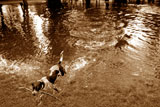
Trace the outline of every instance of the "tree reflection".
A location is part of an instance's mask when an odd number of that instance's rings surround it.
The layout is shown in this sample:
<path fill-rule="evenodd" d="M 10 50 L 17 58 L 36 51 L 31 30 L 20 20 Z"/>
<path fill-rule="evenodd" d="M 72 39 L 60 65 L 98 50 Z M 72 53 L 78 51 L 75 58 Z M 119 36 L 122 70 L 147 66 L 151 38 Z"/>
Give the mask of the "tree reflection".
<path fill-rule="evenodd" d="M 105 0 L 106 9 L 109 9 L 109 0 Z"/>
<path fill-rule="evenodd" d="M 25 15 L 28 16 L 28 4 L 27 0 L 23 0 L 23 3 L 20 3 L 21 7 L 23 11 L 23 15 L 25 18 Z"/>
<path fill-rule="evenodd" d="M 90 4 L 91 4 L 90 0 L 86 0 L 86 8 L 90 8 Z"/>
<path fill-rule="evenodd" d="M 5 30 L 6 28 L 6 26 L 4 22 L 4 17 L 2 9 L 2 4 L 0 4 L 0 8 L 1 20 L 1 24 L 2 30 Z"/>
<path fill-rule="evenodd" d="M 148 0 L 148 3 L 154 3 L 154 0 Z"/>
<path fill-rule="evenodd" d="M 140 0 L 136 0 L 136 4 L 140 4 L 141 1 Z"/>
<path fill-rule="evenodd" d="M 63 8 L 63 6 L 61 2 L 61 0 L 47 0 L 48 9 L 49 7 L 52 11 L 56 11 L 60 9 L 61 8 Z"/>
<path fill-rule="evenodd" d="M 26 15 L 23 17 L 23 13 L 22 9 L 20 5 L 4 5 L 2 9 L 1 7 L 1 12 L 3 15 L 3 19 L 2 24 L 3 22 L 5 27 L 2 26 L 3 29 L 0 32 L 2 33 L 3 37 L 3 38 L 0 43 L 1 47 L 0 48 L 0 54 L 2 54 L 6 57 L 5 58 L 13 60 L 18 59 L 20 59 L 28 56 L 29 55 L 33 55 L 35 49 L 33 47 L 33 41 L 30 39 L 33 39 L 29 36 L 30 34 L 26 32 L 30 32 L 29 29 L 29 19 L 28 14 L 24 14 Z"/>
<path fill-rule="evenodd" d="M 116 6 L 122 7 L 120 6 L 126 6 L 127 2 L 128 4 L 127 0 L 114 0 L 113 4 L 111 5 Z M 130 2 L 130 1 L 129 0 L 129 2 Z"/>

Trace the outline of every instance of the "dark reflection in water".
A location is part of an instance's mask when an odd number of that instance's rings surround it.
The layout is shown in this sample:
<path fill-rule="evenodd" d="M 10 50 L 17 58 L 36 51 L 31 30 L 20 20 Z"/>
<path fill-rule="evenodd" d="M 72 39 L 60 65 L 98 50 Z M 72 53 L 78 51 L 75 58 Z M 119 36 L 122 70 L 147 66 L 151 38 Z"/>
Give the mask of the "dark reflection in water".
<path fill-rule="evenodd" d="M 33 42 L 31 38 L 27 31 L 26 28 L 28 25 L 28 19 L 25 18 L 23 22 L 22 11 L 18 11 L 20 10 L 20 6 L 10 6 L 4 5 L 2 8 L 4 17 L 4 21 L 5 27 L 3 25 L 2 28 L 3 29 L 1 33 L 2 33 L 1 46 L 1 53 L 5 55 L 7 58 L 11 59 L 15 59 L 23 57 L 28 55 L 32 55 L 34 51 L 34 48 L 29 48 L 34 46 L 32 46 Z"/>
<path fill-rule="evenodd" d="M 4 59 L 11 61 L 17 61 L 23 59 L 28 60 L 24 63 L 30 63 L 32 68 L 32 64 L 38 62 L 41 64 L 38 66 L 45 66 L 47 70 L 48 67 L 57 61 L 59 57 L 59 54 L 63 49 L 65 53 L 65 59 L 64 63 L 69 66 L 69 70 L 75 71 L 92 64 L 96 62 L 100 57 L 104 56 L 104 53 L 112 53 L 116 55 L 116 51 L 120 56 L 119 58 L 125 62 L 129 63 L 134 70 L 135 71 L 147 71 L 151 69 L 153 70 L 153 66 L 159 65 L 159 60 L 157 60 L 157 55 L 159 58 L 159 41 L 160 14 L 159 12 L 160 8 L 156 6 L 144 5 L 135 6 L 129 5 L 125 7 L 121 8 L 115 8 L 113 7 L 107 10 L 105 8 L 105 2 L 101 3 L 99 8 L 94 8 L 91 2 L 91 8 L 85 10 L 83 6 L 83 2 L 77 1 L 73 7 L 65 8 L 59 12 L 51 12 L 45 4 L 37 5 L 28 5 L 28 13 L 24 13 L 20 5 L 3 5 L 2 10 L 4 21 L 3 21 L 1 16 L 1 22 L 5 22 L 0 24 L 2 29 L 4 25 L 6 26 L 5 30 L 1 29 L 0 32 L 1 39 L 0 42 L 0 53 Z M 121 45 L 122 39 L 126 41 Z M 120 50 L 118 48 L 114 48 L 118 46 Z M 121 38 L 119 40 L 116 38 Z"/>

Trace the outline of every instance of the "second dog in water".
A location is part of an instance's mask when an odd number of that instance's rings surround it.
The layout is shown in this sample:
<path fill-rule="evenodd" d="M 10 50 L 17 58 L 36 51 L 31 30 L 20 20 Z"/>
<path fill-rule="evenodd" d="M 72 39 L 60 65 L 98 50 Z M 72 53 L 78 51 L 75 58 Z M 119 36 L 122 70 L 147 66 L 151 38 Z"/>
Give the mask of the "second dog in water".
<path fill-rule="evenodd" d="M 32 90 L 32 95 L 35 95 L 41 90 L 49 88 L 53 88 L 53 85 L 55 81 L 56 80 L 59 73 L 61 73 L 61 74 L 63 77 L 66 72 L 62 65 L 61 64 L 63 60 L 63 50 L 60 54 L 60 59 L 58 63 L 58 64 L 55 65 L 50 68 L 50 74 L 47 76 L 42 77 L 39 81 L 38 79 L 37 81 L 32 83 L 32 87 L 33 91 Z M 54 89 L 57 91 L 58 91 L 56 88 Z"/>

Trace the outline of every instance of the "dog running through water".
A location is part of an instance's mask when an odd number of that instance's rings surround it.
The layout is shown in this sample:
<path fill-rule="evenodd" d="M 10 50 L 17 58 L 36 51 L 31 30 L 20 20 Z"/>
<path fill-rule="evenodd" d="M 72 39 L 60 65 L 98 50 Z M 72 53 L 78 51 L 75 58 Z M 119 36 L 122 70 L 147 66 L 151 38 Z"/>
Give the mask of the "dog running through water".
<path fill-rule="evenodd" d="M 47 76 L 42 77 L 39 81 L 38 79 L 37 81 L 32 83 L 32 95 L 34 95 L 34 96 L 41 90 L 51 88 L 53 87 L 54 83 L 57 78 L 57 77 L 60 72 L 63 77 L 66 72 L 64 68 L 63 68 L 61 64 L 63 60 L 63 50 L 60 54 L 60 59 L 58 63 L 58 64 L 55 65 L 50 68 L 50 74 Z M 59 91 L 55 88 L 52 88 L 57 91 Z"/>

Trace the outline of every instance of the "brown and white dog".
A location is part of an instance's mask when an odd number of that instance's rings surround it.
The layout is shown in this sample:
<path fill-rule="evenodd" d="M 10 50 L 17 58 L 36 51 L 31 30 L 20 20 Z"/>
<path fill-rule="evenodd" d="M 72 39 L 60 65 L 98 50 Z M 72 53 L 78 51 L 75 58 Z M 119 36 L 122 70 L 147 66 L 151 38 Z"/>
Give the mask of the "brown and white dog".
<path fill-rule="evenodd" d="M 66 72 L 64 68 L 63 68 L 61 64 L 63 60 L 63 50 L 60 54 L 60 59 L 58 63 L 58 64 L 55 65 L 50 68 L 50 74 L 47 76 L 42 77 L 39 81 L 38 79 L 37 81 L 32 83 L 32 90 L 33 88 L 32 95 L 34 95 L 35 96 L 40 90 L 45 89 L 52 88 L 55 81 L 56 80 L 59 73 L 60 72 L 63 77 Z M 59 91 L 55 88 L 52 89 L 56 89 L 54 90 Z"/>

